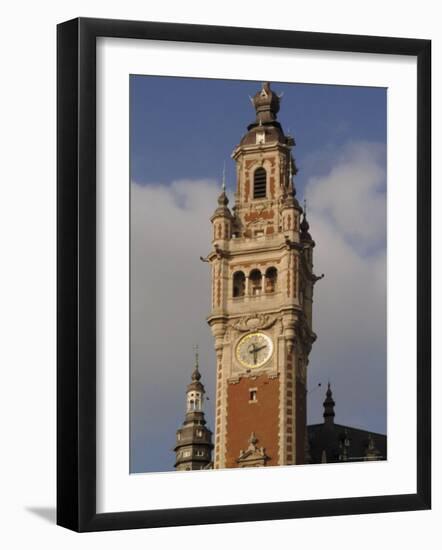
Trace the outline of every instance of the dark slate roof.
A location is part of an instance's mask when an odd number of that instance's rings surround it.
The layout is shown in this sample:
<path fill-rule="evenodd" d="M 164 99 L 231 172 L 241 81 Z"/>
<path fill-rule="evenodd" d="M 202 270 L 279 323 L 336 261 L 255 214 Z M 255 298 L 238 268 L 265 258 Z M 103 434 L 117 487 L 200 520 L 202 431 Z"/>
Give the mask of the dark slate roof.
<path fill-rule="evenodd" d="M 249 125 L 249 130 L 242 138 L 239 145 L 256 145 L 256 133 L 264 131 L 266 135 L 266 143 L 279 142 L 285 144 L 287 140 L 286 136 L 285 136 L 279 123 L 275 123 L 271 124 L 266 124 L 262 126 L 255 124 Z"/>
<path fill-rule="evenodd" d="M 323 423 L 307 426 L 308 434 L 310 463 L 319 463 L 323 462 L 324 450 L 327 462 L 352 461 L 359 461 L 366 460 L 367 452 L 370 453 L 369 447 L 371 439 L 371 446 L 378 452 L 377 456 L 377 460 L 387 460 L 387 437 L 385 435 L 335 423 Z M 373 457 L 373 450 L 371 453 Z"/>

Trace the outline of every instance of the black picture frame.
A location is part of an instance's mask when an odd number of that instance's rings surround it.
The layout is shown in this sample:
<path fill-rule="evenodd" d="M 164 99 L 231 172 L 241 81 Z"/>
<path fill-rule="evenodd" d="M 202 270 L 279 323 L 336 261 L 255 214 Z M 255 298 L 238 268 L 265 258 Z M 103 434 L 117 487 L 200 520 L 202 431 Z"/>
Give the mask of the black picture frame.
<path fill-rule="evenodd" d="M 58 332 L 57 339 L 57 524 L 78 532 L 249 521 L 417 510 L 429 509 L 431 505 L 431 314 L 430 310 L 431 272 L 431 40 L 349 35 L 182 24 L 79 18 L 57 25 L 58 60 L 57 145 L 58 212 L 57 309 Z M 96 41 L 97 37 L 108 37 L 286 48 L 415 56 L 417 61 L 417 396 L 417 493 L 367 497 L 267 503 L 109 513 L 96 513 L 96 175 Z"/>

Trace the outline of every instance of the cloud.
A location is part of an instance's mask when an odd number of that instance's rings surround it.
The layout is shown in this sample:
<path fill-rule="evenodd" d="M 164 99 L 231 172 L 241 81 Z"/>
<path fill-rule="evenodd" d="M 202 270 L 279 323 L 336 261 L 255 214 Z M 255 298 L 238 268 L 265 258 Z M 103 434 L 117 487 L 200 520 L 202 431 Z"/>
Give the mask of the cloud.
<path fill-rule="evenodd" d="M 325 278 L 316 284 L 314 299 L 314 329 L 319 336 L 311 355 L 309 379 L 325 384 L 330 379 L 333 385 L 336 403 L 337 421 L 369 428 L 375 431 L 386 431 L 386 245 L 385 160 L 384 148 L 381 144 L 351 143 L 336 153 L 336 161 L 325 175 L 308 180 L 305 191 L 308 202 L 309 218 L 312 235 L 317 244 L 314 256 L 316 273 L 325 273 Z M 323 392 L 315 391 L 309 402 L 310 421 L 321 422 Z"/>
<path fill-rule="evenodd" d="M 308 201 L 314 205 L 315 213 L 322 219 L 329 221 L 346 241 L 355 244 L 359 252 L 368 252 L 376 248 L 385 246 L 386 217 L 385 172 L 385 146 L 381 144 L 362 142 L 351 142 L 337 152 L 330 170 L 323 176 L 310 178 L 307 183 L 306 190 Z"/>
<path fill-rule="evenodd" d="M 205 319 L 210 311 L 210 273 L 208 264 L 199 260 L 210 251 L 211 229 L 210 216 L 216 206 L 219 183 L 209 180 L 180 180 L 168 185 L 131 185 L 131 431 L 132 437 L 131 456 L 132 470 L 137 471 L 169 470 L 173 467 L 175 434 L 184 417 L 185 392 L 193 367 L 193 346 L 198 343 L 200 348 L 201 369 L 209 396 L 213 397 L 214 375 L 214 357 L 212 337 Z M 207 408 L 211 419 L 211 400 Z"/>
<path fill-rule="evenodd" d="M 198 259 L 210 250 L 211 226 L 209 219 L 216 206 L 220 183 L 213 180 L 180 180 L 168 185 L 131 183 L 131 462 L 133 471 L 157 471 L 173 469 L 175 432 L 184 418 L 185 391 L 193 366 L 192 346 L 199 342 L 203 380 L 208 391 L 207 416 L 212 429 L 215 362 L 212 336 L 205 320 L 210 310 L 210 267 Z M 381 144 L 351 143 L 335 153 L 328 169 L 309 179 L 306 185 L 311 232 L 317 244 L 314 257 L 316 273 L 325 273 L 325 278 L 316 284 L 314 299 L 314 330 L 319 334 L 311 355 L 309 370 L 309 387 L 313 391 L 316 383 L 331 380 L 336 402 L 336 421 L 377 431 L 385 431 L 386 337 L 385 157 Z M 323 389 L 309 393 L 308 413 L 310 423 L 322 421 Z"/>

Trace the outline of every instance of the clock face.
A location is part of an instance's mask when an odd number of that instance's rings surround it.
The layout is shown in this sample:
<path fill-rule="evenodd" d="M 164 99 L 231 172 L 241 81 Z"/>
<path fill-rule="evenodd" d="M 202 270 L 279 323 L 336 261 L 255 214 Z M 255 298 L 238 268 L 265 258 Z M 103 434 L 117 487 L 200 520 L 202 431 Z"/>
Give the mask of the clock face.
<path fill-rule="evenodd" d="M 273 352 L 273 343 L 271 338 L 265 334 L 260 332 L 254 332 L 244 336 L 238 343 L 236 347 L 236 358 L 241 365 L 247 368 L 258 368 L 265 364 L 270 358 Z"/>

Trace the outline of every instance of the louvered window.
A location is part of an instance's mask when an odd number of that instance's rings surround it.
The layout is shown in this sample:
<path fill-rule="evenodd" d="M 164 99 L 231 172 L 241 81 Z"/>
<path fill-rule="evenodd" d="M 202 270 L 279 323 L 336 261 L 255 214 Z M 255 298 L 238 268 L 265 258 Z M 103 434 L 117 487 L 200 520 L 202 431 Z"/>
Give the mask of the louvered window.
<path fill-rule="evenodd" d="M 254 174 L 254 199 L 265 198 L 266 196 L 266 171 L 262 168 L 258 168 Z"/>

